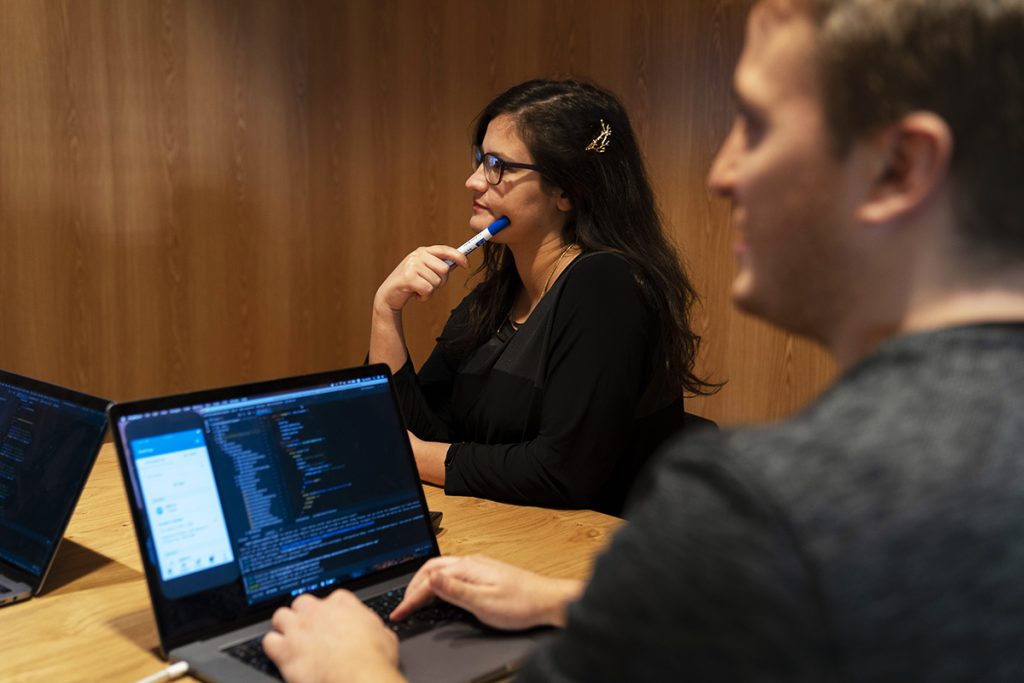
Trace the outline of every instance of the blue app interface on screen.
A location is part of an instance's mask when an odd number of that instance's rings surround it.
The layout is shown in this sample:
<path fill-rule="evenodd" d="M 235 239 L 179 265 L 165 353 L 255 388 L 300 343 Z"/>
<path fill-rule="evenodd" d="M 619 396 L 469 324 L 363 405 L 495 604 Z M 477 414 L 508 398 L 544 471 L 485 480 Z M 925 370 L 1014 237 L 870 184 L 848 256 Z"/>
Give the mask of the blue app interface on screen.
<path fill-rule="evenodd" d="M 232 562 L 234 558 L 209 456 L 202 430 L 195 429 L 134 440 L 132 444 L 140 485 L 146 501 L 146 510 L 161 576 L 166 581 Z"/>

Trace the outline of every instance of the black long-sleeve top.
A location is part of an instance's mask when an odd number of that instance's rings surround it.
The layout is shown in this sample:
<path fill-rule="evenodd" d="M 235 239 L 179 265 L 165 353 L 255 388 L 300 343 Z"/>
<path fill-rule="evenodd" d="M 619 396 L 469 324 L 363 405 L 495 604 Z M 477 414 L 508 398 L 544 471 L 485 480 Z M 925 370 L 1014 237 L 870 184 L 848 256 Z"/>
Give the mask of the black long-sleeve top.
<path fill-rule="evenodd" d="M 520 504 L 593 509 L 620 515 L 628 490 L 655 447 L 683 425 L 682 391 L 666 392 L 657 316 L 645 304 L 630 265 L 623 257 L 598 251 L 582 255 L 571 263 L 517 331 L 507 324 L 467 357 L 454 357 L 442 341 L 465 322 L 473 292 L 453 311 L 438 344 L 417 375 L 409 361 L 395 375 L 395 384 L 408 428 L 421 439 L 453 443 L 447 457 L 445 491 L 452 495 L 471 495 Z"/>

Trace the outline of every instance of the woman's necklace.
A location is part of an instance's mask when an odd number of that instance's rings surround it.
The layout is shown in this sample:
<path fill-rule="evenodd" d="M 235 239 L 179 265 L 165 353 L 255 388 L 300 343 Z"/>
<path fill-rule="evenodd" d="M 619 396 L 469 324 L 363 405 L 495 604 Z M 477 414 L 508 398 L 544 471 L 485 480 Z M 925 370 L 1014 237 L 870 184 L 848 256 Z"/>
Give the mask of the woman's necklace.
<path fill-rule="evenodd" d="M 561 253 L 553 265 L 551 270 L 547 278 L 541 294 L 542 297 L 548 291 L 552 278 L 558 267 L 567 253 L 577 245 L 574 243 L 569 243 Z"/>
<path fill-rule="evenodd" d="M 575 243 L 570 243 L 563 250 L 552 266 L 544 285 L 541 295 L 542 298 L 549 289 L 553 277 L 563 259 L 570 250 L 577 246 Z M 513 332 L 517 331 L 524 322 L 518 322 L 514 320 L 509 315 L 506 319 Z M 496 333 L 500 332 L 500 326 Z"/>

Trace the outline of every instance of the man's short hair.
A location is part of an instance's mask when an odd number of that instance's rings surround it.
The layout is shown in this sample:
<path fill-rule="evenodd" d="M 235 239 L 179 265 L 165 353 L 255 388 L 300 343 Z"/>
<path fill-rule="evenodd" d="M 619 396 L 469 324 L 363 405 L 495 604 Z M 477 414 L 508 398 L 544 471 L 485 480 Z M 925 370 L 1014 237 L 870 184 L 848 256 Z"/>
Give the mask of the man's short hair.
<path fill-rule="evenodd" d="M 942 117 L 953 133 L 952 179 L 956 183 L 955 206 L 958 229 L 969 244 L 1016 260 L 1024 256 L 1024 0 L 797 0 L 819 27 L 819 56 L 825 113 L 838 156 L 844 155 L 855 140 L 913 111 L 930 111 Z"/>

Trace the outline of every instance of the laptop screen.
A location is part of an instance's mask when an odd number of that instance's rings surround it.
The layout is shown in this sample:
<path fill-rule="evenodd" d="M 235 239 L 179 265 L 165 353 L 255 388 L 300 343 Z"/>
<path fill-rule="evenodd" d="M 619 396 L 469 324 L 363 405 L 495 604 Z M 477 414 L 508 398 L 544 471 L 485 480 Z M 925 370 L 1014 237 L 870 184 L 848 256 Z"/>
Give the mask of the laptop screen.
<path fill-rule="evenodd" d="M 98 452 L 106 425 L 106 401 L 58 387 L 0 371 L 0 559 L 35 577 L 43 576 L 57 548 Z"/>
<path fill-rule="evenodd" d="M 136 505 L 136 523 L 142 525 L 149 580 L 160 622 L 162 609 L 169 631 L 189 630 L 213 616 L 221 623 L 285 603 L 298 594 L 343 585 L 438 554 L 403 424 L 393 397 L 388 375 L 378 365 L 375 371 L 360 369 L 161 400 L 117 406 L 112 410 Z"/>

